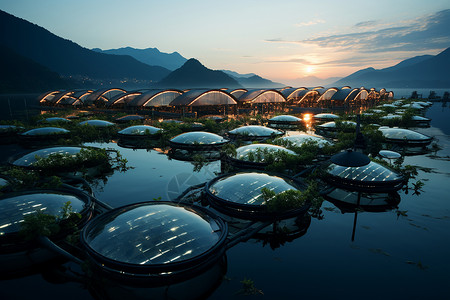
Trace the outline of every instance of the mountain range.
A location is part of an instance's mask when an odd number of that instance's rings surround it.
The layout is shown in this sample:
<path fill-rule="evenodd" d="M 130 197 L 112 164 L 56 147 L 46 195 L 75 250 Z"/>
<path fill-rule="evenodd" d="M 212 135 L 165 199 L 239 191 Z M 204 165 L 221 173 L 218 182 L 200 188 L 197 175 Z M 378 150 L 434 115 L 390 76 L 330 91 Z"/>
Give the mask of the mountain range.
<path fill-rule="evenodd" d="M 242 86 L 233 78 L 221 71 L 208 69 L 197 60 L 192 58 L 191 57 L 184 65 L 172 72 L 166 77 L 154 85 L 154 87 L 163 88 L 175 88 L 179 89 L 196 88 L 238 88 Z"/>
<path fill-rule="evenodd" d="M 450 78 L 449 74 L 450 66 L 450 48 L 447 49 L 436 55 L 423 55 L 404 60 L 393 66 L 379 70 L 372 68 L 363 69 L 351 74 L 350 75 L 335 82 L 333 85 L 338 86 L 348 85 L 354 87 L 358 87 L 362 86 L 369 87 L 412 88 L 446 88 L 450 87 Z"/>
<path fill-rule="evenodd" d="M 160 52 L 157 48 L 138 49 L 130 47 L 124 47 L 124 48 L 104 50 L 97 48 L 92 49 L 93 51 L 101 53 L 119 55 L 127 55 L 132 57 L 141 62 L 151 66 L 160 66 L 172 71 L 181 67 L 187 60 L 177 52 L 169 53 Z"/>
<path fill-rule="evenodd" d="M 270 81 L 253 73 L 242 74 L 229 70 L 210 70 L 195 59 L 188 60 L 178 53 L 164 53 L 155 48 L 137 49 L 129 47 L 106 50 L 96 48 L 92 50 L 83 47 L 69 40 L 59 37 L 39 26 L 0 10 L 0 50 L 2 66 L 2 82 L 0 86 L 0 93 L 10 92 L 39 91 L 54 89 L 114 87 L 133 88 L 169 87 L 186 88 L 233 88 L 237 87 L 256 88 L 275 88 L 284 86 L 283 84 Z M 331 83 L 331 79 L 321 79 L 311 76 L 297 79 L 298 85 L 292 86 L 341 86 L 348 85 L 354 87 L 363 86 L 367 87 L 412 88 L 445 88 L 450 87 L 450 77 L 448 73 L 450 66 L 450 47 L 437 55 L 424 55 L 407 59 L 391 67 L 381 69 L 365 68 Z"/>

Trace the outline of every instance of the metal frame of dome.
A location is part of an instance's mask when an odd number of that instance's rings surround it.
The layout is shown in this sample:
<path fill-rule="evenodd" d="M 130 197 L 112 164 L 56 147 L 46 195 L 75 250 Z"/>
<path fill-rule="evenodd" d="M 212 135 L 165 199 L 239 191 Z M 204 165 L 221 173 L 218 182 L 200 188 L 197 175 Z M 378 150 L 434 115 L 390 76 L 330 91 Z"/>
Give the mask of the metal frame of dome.
<path fill-rule="evenodd" d="M 83 229 L 81 233 L 81 244 L 86 249 L 88 258 L 100 272 L 117 280 L 138 284 L 147 282 L 168 284 L 186 277 L 189 278 L 203 271 L 218 261 L 225 254 L 225 244 L 228 233 L 228 228 L 227 223 L 210 210 L 196 205 L 183 203 L 183 204 L 164 201 L 152 201 L 150 202 L 142 202 L 115 208 L 98 216 L 89 222 Z M 182 208 L 198 217 L 202 217 L 205 222 L 212 221 L 220 229 L 212 231 L 218 233 L 218 238 L 215 243 L 201 253 L 181 261 L 171 261 L 168 263 L 158 263 L 150 265 L 133 263 L 114 260 L 99 253 L 89 245 L 88 238 L 88 234 L 106 221 L 112 217 L 114 218 L 123 213 L 125 213 L 144 206 L 156 206 L 161 205 Z"/>
<path fill-rule="evenodd" d="M 265 220 L 272 220 L 270 221 L 286 219 L 303 215 L 307 212 L 310 206 L 310 203 L 305 203 L 302 207 L 282 212 L 271 212 L 267 211 L 267 207 L 264 205 L 248 205 L 229 201 L 221 198 L 210 192 L 210 187 L 220 180 L 240 174 L 250 174 L 254 173 L 259 174 L 263 174 L 280 178 L 283 180 L 287 180 L 291 181 L 299 188 L 306 188 L 302 182 L 295 178 L 282 174 L 283 175 L 264 172 L 259 172 L 251 171 L 249 172 L 237 172 L 224 174 L 209 181 L 205 186 L 204 190 L 206 194 L 208 201 L 213 208 L 226 215 L 248 220 L 256 220 L 260 221 Z"/>
<path fill-rule="evenodd" d="M 75 197 L 85 203 L 84 208 L 78 212 L 83 217 L 77 222 L 77 226 L 82 226 L 88 222 L 92 218 L 94 211 L 94 199 L 88 194 L 68 185 L 64 185 L 60 187 L 52 189 L 38 189 L 8 193 L 0 196 L 0 202 L 10 198 L 37 194 L 44 194 L 67 195 Z M 23 251 L 27 251 L 31 248 L 37 248 L 41 246 L 35 240 L 25 241 L 19 232 L 13 232 L 0 235 L 1 244 L 0 251 L 0 255 L 17 253 Z M 68 232 L 60 232 L 50 238 L 54 240 L 60 240 L 68 234 Z"/>
<path fill-rule="evenodd" d="M 404 145 L 411 146 L 426 146 L 432 143 L 433 137 L 431 137 L 413 130 L 400 128 L 391 128 L 381 127 L 377 130 L 380 130 L 383 134 L 383 135 L 387 142 Z M 384 130 L 398 130 L 402 131 L 411 132 L 415 134 L 419 134 L 424 136 L 426 138 L 422 139 L 407 139 L 403 137 L 404 138 L 390 138 L 385 136 Z"/>
<path fill-rule="evenodd" d="M 275 129 L 268 127 L 257 125 L 246 125 L 248 126 L 244 126 L 228 131 L 228 135 L 233 139 L 238 139 L 251 141 L 254 140 L 262 140 L 270 138 L 272 138 L 280 136 L 284 134 L 284 132 L 278 129 Z M 236 133 L 232 131 L 240 130 L 242 128 L 246 128 L 244 127 L 250 128 L 248 127 L 255 128 L 261 128 L 268 129 L 272 131 L 273 131 L 270 135 L 266 135 L 256 136 L 255 135 Z"/>
<path fill-rule="evenodd" d="M 178 135 L 169 140 L 169 143 L 170 147 L 178 149 L 195 150 L 215 149 L 219 149 L 224 145 L 230 142 L 231 141 L 219 135 L 212 133 L 204 131 L 189 131 L 191 132 L 186 132 Z M 185 143 L 181 143 L 173 140 L 180 137 L 193 136 L 197 134 L 202 134 L 206 136 L 213 137 L 221 138 L 222 140 L 215 143 L 206 144 L 196 143 L 189 144 Z"/>
<path fill-rule="evenodd" d="M 257 169 L 261 170 L 265 168 L 265 167 L 269 164 L 265 162 L 249 161 L 240 159 L 226 155 L 225 158 L 232 166 L 243 169 Z M 274 151 L 285 151 L 290 154 L 295 155 L 296 155 L 296 153 L 284 147 L 278 145 L 268 144 L 249 144 L 251 145 L 247 145 L 237 148 L 236 151 L 237 151 L 242 148 L 246 148 L 245 147 L 249 148 L 258 146 L 270 148 L 273 148 Z"/>

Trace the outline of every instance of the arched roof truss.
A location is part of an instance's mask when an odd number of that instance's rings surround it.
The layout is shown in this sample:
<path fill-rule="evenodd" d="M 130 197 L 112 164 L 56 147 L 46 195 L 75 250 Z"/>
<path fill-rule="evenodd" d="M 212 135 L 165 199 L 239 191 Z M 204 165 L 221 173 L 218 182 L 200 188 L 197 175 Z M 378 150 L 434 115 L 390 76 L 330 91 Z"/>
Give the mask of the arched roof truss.
<path fill-rule="evenodd" d="M 309 99 L 313 100 L 317 97 L 319 96 L 319 92 L 316 90 L 304 90 L 298 95 L 297 99 L 299 99 L 295 101 L 295 103 L 300 104 L 300 103 Z"/>
<path fill-rule="evenodd" d="M 360 90 L 358 89 L 340 89 L 339 91 L 334 94 L 331 98 L 331 100 L 340 101 L 348 101 L 348 99 L 352 99 L 358 94 Z"/>
<path fill-rule="evenodd" d="M 114 97 L 108 101 L 107 106 L 113 106 L 121 104 L 126 104 L 133 100 L 136 97 L 142 94 L 140 93 L 142 92 L 132 92 L 124 94 L 119 94 Z"/>
<path fill-rule="evenodd" d="M 286 102 L 286 100 L 282 93 L 276 90 L 267 90 L 261 89 L 259 90 L 251 90 L 241 96 L 238 100 L 239 102 L 256 104 L 257 103 L 282 103 Z"/>
<path fill-rule="evenodd" d="M 338 89 L 333 87 L 334 88 L 323 89 L 326 90 L 322 93 L 321 94 L 317 101 L 317 102 L 327 100 L 331 100 L 332 96 L 337 92 L 338 92 Z"/>
<path fill-rule="evenodd" d="M 48 102 L 52 102 L 52 99 L 59 93 L 61 93 L 62 92 L 58 90 L 56 91 L 50 91 L 43 94 L 38 98 L 40 103 Z"/>
<path fill-rule="evenodd" d="M 281 92 L 285 98 L 289 101 L 289 100 L 294 99 L 298 97 L 298 92 L 299 94 L 302 90 L 303 91 L 308 89 L 305 87 L 301 87 L 299 88 L 291 88 L 282 90 Z"/>
<path fill-rule="evenodd" d="M 214 89 L 216 90 L 191 90 L 181 95 L 172 101 L 170 105 L 175 106 L 198 106 L 221 105 L 236 105 L 237 103 L 234 97 L 226 92 L 222 90 Z"/>
<path fill-rule="evenodd" d="M 119 88 L 103 88 L 105 89 L 100 89 L 95 91 L 88 96 L 85 100 L 86 103 L 90 104 L 94 102 L 99 101 L 106 102 L 118 94 L 123 94 L 128 93 L 124 90 Z"/>

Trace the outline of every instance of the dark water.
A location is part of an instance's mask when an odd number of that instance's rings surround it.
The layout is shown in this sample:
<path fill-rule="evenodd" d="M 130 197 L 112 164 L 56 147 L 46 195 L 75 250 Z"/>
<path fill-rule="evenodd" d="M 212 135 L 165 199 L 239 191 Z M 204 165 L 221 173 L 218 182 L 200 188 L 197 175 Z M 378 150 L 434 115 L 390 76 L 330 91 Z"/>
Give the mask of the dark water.
<path fill-rule="evenodd" d="M 227 251 L 227 270 L 225 278 L 212 294 L 210 299 L 228 299 L 232 298 L 291 299 L 449 299 L 450 291 L 450 173 L 450 109 L 436 102 L 426 113 L 432 120 L 431 127 L 417 130 L 436 137 L 443 149 L 438 152 L 439 159 L 424 155 L 407 156 L 404 163 L 431 168 L 431 172 L 419 171 L 419 179 L 426 181 L 420 196 L 400 192 L 401 200 L 397 208 L 404 213 L 399 216 L 396 210 L 375 213 L 359 211 L 355 231 L 355 240 L 351 240 L 355 213 L 343 213 L 330 202 L 323 202 L 324 219 L 313 219 L 305 235 L 274 249 L 254 239 L 237 245 Z M 220 171 L 220 162 L 214 162 L 206 166 L 198 173 L 194 172 L 192 163 L 170 159 L 157 151 L 133 150 L 120 147 L 113 143 L 100 145 L 118 149 L 134 168 L 124 173 L 115 173 L 104 183 L 100 183 L 95 188 L 95 197 L 115 207 L 135 202 L 147 201 L 160 197 L 164 200 L 172 199 L 188 186 L 206 181 L 215 177 L 215 173 Z M 90 292 L 80 283 L 73 282 L 51 283 L 40 274 L 0 281 L 0 299 L 92 299 Z M 265 294 L 247 296 L 239 293 L 242 279 L 253 279 L 254 286 Z M 186 289 L 186 293 L 197 287 L 192 286 Z M 69 263 L 69 267 L 77 268 Z"/>

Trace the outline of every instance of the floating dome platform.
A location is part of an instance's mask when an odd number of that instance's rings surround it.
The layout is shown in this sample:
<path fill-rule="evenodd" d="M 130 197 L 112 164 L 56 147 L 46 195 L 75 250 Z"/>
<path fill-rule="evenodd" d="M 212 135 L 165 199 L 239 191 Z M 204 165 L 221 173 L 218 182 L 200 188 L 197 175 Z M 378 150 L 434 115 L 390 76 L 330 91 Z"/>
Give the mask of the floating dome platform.
<path fill-rule="evenodd" d="M 228 133 L 231 137 L 235 139 L 250 140 L 260 140 L 269 138 L 273 138 L 285 134 L 282 131 L 263 126 L 255 125 L 250 125 L 246 126 L 243 126 L 230 131 Z"/>
<path fill-rule="evenodd" d="M 42 127 L 40 128 L 35 128 L 19 134 L 19 137 L 23 140 L 41 140 L 56 139 L 61 138 L 67 136 L 70 132 L 70 131 L 62 128 L 56 127 Z"/>
<path fill-rule="evenodd" d="M 267 161 L 268 157 L 265 157 L 269 154 L 275 154 L 279 152 L 283 152 L 290 155 L 298 155 L 293 151 L 289 150 L 284 147 L 270 144 L 249 144 L 251 145 L 242 146 L 236 149 L 236 157 L 227 157 L 232 165 L 241 168 L 253 168 L 262 169 L 270 163 Z M 277 155 L 273 158 L 277 161 Z"/>
<path fill-rule="evenodd" d="M 401 157 L 402 155 L 399 153 L 394 151 L 388 150 L 380 150 L 378 154 L 380 157 L 388 159 L 397 159 Z"/>
<path fill-rule="evenodd" d="M 396 208 L 400 202 L 401 199 L 399 194 L 397 192 L 385 193 L 361 193 L 360 195 L 359 204 L 358 201 L 358 192 L 341 189 L 337 188 L 332 191 L 324 196 L 326 200 L 330 201 L 335 205 L 343 212 L 355 212 L 356 209 L 363 209 L 364 211 L 375 212 L 384 212 Z"/>
<path fill-rule="evenodd" d="M 429 127 L 430 125 L 431 119 L 429 118 L 424 117 L 415 115 L 416 116 L 412 116 L 412 120 L 417 126 L 422 127 Z"/>
<path fill-rule="evenodd" d="M 84 126 L 90 126 L 102 128 L 102 127 L 106 127 L 115 126 L 115 124 L 111 122 L 103 120 L 86 120 L 88 121 L 83 121 L 79 123 L 79 125 Z"/>
<path fill-rule="evenodd" d="M 114 209 L 100 215 L 86 225 L 81 233 L 81 241 L 89 256 L 89 260 L 93 262 L 97 269 L 116 279 L 141 279 L 166 282 L 179 276 L 192 276 L 215 263 L 224 253 L 224 243 L 228 232 L 226 224 L 210 211 L 200 207 L 184 204 L 176 204 L 169 202 L 154 201 L 129 205 Z"/>
<path fill-rule="evenodd" d="M 135 126 L 131 126 L 124 129 L 118 132 L 119 137 L 124 138 L 147 138 L 152 137 L 156 138 L 157 137 L 162 133 L 162 129 L 160 128 L 155 127 L 147 125 L 137 125 Z"/>
<path fill-rule="evenodd" d="M 29 267 L 34 264 L 42 262 L 55 257 L 54 253 L 42 248 L 36 240 L 25 240 L 21 233 L 21 228 L 26 217 L 39 212 L 48 215 L 61 216 L 62 209 L 69 200 L 73 213 L 79 213 L 82 217 L 76 225 L 81 226 L 87 222 L 92 216 L 93 210 L 93 203 L 88 195 L 74 188 L 66 186 L 64 188 L 56 189 L 31 190 L 27 191 L 7 193 L 0 197 L 0 209 L 2 213 L 0 217 L 0 270 L 5 271 L 17 272 L 21 269 Z M 56 242 L 63 239 L 69 234 L 73 234 L 72 229 L 64 229 L 49 238 Z M 65 220 L 61 220 L 58 224 L 62 225 Z"/>
<path fill-rule="evenodd" d="M 332 185 L 337 187 L 355 191 L 372 192 L 376 193 L 396 191 L 402 188 L 405 183 L 405 178 L 401 175 L 375 162 L 369 160 L 370 162 L 361 166 L 361 164 L 355 163 L 359 166 L 347 166 L 339 165 L 335 163 L 331 163 L 327 169 L 327 175 L 326 180 Z"/>
<path fill-rule="evenodd" d="M 341 118 L 339 116 L 331 113 L 318 113 L 320 114 L 316 114 L 312 117 L 316 120 L 321 121 L 328 121 L 337 119 Z"/>
<path fill-rule="evenodd" d="M 423 110 L 425 107 L 420 104 L 416 102 L 414 103 L 415 102 L 408 104 L 401 105 L 403 106 L 400 107 L 405 108 L 410 108 L 418 110 Z"/>
<path fill-rule="evenodd" d="M 229 143 L 229 140 L 222 137 L 216 134 L 207 132 L 199 131 L 189 132 L 183 133 L 172 138 L 169 143 L 172 148 L 183 149 L 190 149 L 195 150 L 219 148 L 228 143 Z"/>
<path fill-rule="evenodd" d="M 294 128 L 299 125 L 301 124 L 302 120 L 299 118 L 294 116 L 288 115 L 280 115 L 272 118 L 268 120 L 268 125 L 273 128 L 277 128 L 284 129 Z"/>
<path fill-rule="evenodd" d="M 385 138 L 388 142 L 393 143 L 412 146 L 427 146 L 432 142 L 433 138 L 431 137 L 409 129 L 398 128 L 380 127 L 379 129 L 382 133 Z"/>
<path fill-rule="evenodd" d="M 310 142 L 316 142 L 319 147 L 321 148 L 327 145 L 332 145 L 332 143 L 330 142 L 322 136 L 303 133 L 302 133 L 294 135 L 283 137 L 276 140 L 281 140 L 290 142 L 293 146 L 298 147 L 300 147 L 304 144 Z"/>
<path fill-rule="evenodd" d="M 217 210 L 226 215 L 243 219 L 256 220 L 263 220 L 286 219 L 296 216 L 300 216 L 306 213 L 309 208 L 309 204 L 305 203 L 302 207 L 295 208 L 280 212 L 273 212 L 268 210 L 267 206 L 262 193 L 262 188 L 267 188 L 273 191 L 277 194 L 289 190 L 303 190 L 307 188 L 295 179 L 284 176 L 283 177 L 260 172 L 242 172 L 222 175 L 216 178 L 207 183 L 205 190 L 208 199 L 211 205 Z"/>

